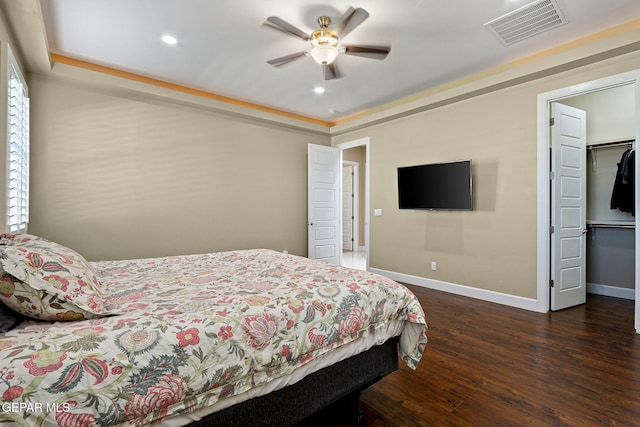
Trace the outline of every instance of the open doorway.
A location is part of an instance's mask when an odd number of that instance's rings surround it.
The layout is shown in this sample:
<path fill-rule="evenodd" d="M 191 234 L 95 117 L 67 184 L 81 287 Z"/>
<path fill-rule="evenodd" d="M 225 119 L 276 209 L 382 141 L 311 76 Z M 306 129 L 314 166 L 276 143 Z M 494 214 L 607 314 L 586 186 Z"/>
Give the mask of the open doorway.
<path fill-rule="evenodd" d="M 587 117 L 587 137 L 586 152 L 582 154 L 586 159 L 586 280 L 588 293 L 630 299 L 635 299 L 635 219 L 633 183 L 626 181 L 633 172 L 633 167 L 627 163 L 635 154 L 635 138 L 636 128 L 635 117 L 636 105 L 634 84 L 626 84 L 572 97 L 562 100 L 563 104 L 584 110 Z"/>
<path fill-rule="evenodd" d="M 615 114 L 607 119 L 606 114 L 601 117 L 591 114 L 600 129 L 593 129 L 593 124 L 587 135 L 587 148 L 593 146 L 590 151 L 585 151 L 584 155 L 590 175 L 594 173 L 594 161 L 597 162 L 595 171 L 603 172 L 606 162 L 605 150 L 611 150 L 615 147 L 626 148 L 627 143 L 633 145 L 640 127 L 640 120 L 638 116 L 638 101 L 640 94 L 638 87 L 640 73 L 635 71 L 542 94 L 538 98 L 538 311 L 545 312 L 550 310 L 550 286 L 554 286 L 551 270 L 550 250 L 553 239 L 554 228 L 550 218 L 553 214 L 550 185 L 556 177 L 552 172 L 551 161 L 554 154 L 549 127 L 552 107 L 555 103 L 573 104 L 583 109 L 596 98 L 602 98 L 609 94 L 604 91 L 628 90 L 632 99 L 632 105 L 629 109 L 631 124 L 627 126 L 620 126 L 621 114 Z M 585 238 L 590 239 L 596 232 L 598 238 L 605 237 L 601 230 L 611 225 L 602 220 L 614 221 L 619 218 L 597 218 L 602 215 L 601 203 L 597 207 L 591 206 L 587 215 L 592 223 L 589 231 L 585 220 Z M 632 216 L 624 225 L 626 229 L 631 228 L 633 236 L 633 265 L 632 280 L 634 289 L 638 287 L 638 220 Z M 640 305 L 636 298 L 635 321 L 636 332 L 640 332 Z M 588 190 L 587 197 L 591 194 L 591 202 L 595 201 L 595 187 Z M 604 121 L 604 126 L 611 126 L 616 130 L 601 131 L 607 127 L 601 127 Z M 617 132 L 623 129 L 628 129 L 624 135 Z M 634 208 L 638 206 L 638 198 L 635 197 Z M 634 181 L 637 189 L 638 178 L 636 174 Z M 591 248 L 592 256 L 597 248 Z M 589 127 L 589 113 L 586 120 Z M 616 228 L 619 232 L 623 228 Z M 600 197 L 601 201 L 607 198 Z"/>
<path fill-rule="evenodd" d="M 369 180 L 369 139 L 365 138 L 337 145 L 342 150 L 343 168 L 342 180 L 343 184 L 343 198 L 342 202 L 343 212 L 342 228 L 343 232 L 343 250 L 341 264 L 346 267 L 367 270 L 369 266 Z"/>

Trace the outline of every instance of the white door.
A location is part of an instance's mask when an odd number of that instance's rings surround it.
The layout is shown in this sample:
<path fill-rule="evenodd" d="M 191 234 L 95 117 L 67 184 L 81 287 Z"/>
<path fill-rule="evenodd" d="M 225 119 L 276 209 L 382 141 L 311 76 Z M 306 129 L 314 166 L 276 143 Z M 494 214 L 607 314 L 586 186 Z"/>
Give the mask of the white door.
<path fill-rule="evenodd" d="M 353 232 L 354 212 L 354 208 L 353 204 L 354 200 L 354 193 L 353 189 L 354 185 L 354 167 L 350 165 L 343 165 L 342 170 L 342 212 L 343 244 L 343 250 L 354 251 L 354 236 Z"/>
<path fill-rule="evenodd" d="M 551 108 L 552 115 L 551 136 L 552 149 L 551 158 L 551 263 L 551 310 L 557 310 L 585 303 L 586 299 L 586 112 L 572 107 L 557 103 L 552 103 Z"/>
<path fill-rule="evenodd" d="M 342 154 L 339 148 L 308 144 L 308 257 L 312 259 L 318 259 L 340 265 L 341 249 L 341 214 L 340 209 L 341 185 L 341 160 Z"/>

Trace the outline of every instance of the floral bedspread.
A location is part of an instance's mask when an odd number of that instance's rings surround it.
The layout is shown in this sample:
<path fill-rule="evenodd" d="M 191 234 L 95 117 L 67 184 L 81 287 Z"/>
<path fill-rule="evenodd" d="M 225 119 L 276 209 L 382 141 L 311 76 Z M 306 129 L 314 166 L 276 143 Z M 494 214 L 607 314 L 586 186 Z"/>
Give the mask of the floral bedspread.
<path fill-rule="evenodd" d="M 267 250 L 248 250 L 195 255 L 92 263 L 99 277 L 111 317 L 64 323 L 31 322 L 0 336 L 0 425 L 123 426 L 148 424 L 175 413 L 190 412 L 284 375 L 335 348 L 385 327 L 393 320 L 406 320 L 400 352 L 403 360 L 414 369 L 427 342 L 424 314 L 415 296 L 404 287 L 382 276 Z"/>

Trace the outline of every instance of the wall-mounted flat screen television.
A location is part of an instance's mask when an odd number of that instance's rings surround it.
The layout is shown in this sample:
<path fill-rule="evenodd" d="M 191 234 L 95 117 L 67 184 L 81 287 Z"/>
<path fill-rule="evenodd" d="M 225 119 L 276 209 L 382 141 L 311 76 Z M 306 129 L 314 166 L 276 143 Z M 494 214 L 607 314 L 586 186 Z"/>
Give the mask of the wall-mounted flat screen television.
<path fill-rule="evenodd" d="M 471 160 L 402 167 L 398 167 L 398 192 L 400 209 L 451 210 L 472 210 L 472 185 Z"/>

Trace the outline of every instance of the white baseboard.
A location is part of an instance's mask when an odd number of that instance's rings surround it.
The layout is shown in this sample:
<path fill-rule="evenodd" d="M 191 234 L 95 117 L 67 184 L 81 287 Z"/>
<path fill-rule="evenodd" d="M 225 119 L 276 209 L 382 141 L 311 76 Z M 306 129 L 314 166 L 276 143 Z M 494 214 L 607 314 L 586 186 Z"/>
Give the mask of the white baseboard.
<path fill-rule="evenodd" d="M 415 276 L 374 268 L 370 268 L 369 271 L 388 277 L 396 281 L 451 293 L 509 306 L 523 309 L 531 311 L 538 311 L 538 303 L 536 299 L 525 298 L 497 292 L 456 284 Z"/>
<path fill-rule="evenodd" d="M 615 286 L 606 285 L 590 283 L 587 283 L 587 292 L 590 293 L 600 295 L 620 298 L 632 300 L 635 300 L 635 289 L 617 287 Z"/>

